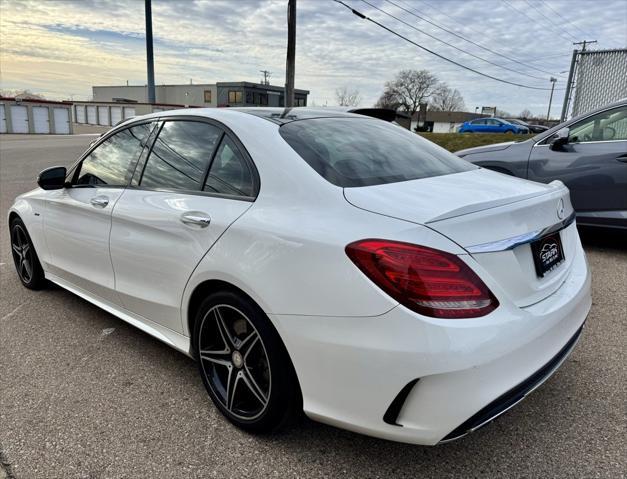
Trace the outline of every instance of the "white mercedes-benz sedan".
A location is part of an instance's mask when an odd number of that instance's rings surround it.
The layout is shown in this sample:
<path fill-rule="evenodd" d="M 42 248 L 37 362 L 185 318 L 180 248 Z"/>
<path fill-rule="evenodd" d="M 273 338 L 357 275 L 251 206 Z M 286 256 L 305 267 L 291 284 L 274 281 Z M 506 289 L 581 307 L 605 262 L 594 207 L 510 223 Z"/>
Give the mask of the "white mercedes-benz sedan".
<path fill-rule="evenodd" d="M 168 111 L 127 120 L 96 140 L 72 167 L 52 167 L 39 174 L 38 188 L 17 198 L 9 213 L 13 257 L 21 283 L 34 290 L 54 282 L 197 360 L 200 376 L 215 406 L 234 424 L 252 432 L 274 431 L 303 411 L 315 420 L 382 438 L 418 444 L 438 444 L 466 435 L 508 410 L 546 380 L 568 356 L 578 339 L 591 304 L 589 270 L 576 228 L 568 190 L 561 182 L 538 184 L 476 167 L 393 123 L 329 109 L 256 109 L 201 109 Z"/>

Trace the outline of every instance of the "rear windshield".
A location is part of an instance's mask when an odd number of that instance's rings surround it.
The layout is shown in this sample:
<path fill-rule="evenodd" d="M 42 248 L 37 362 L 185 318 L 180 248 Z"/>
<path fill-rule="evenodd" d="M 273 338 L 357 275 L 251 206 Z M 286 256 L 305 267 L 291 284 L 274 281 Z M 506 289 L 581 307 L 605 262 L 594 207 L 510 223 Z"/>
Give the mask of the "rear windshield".
<path fill-rule="evenodd" d="M 477 167 L 459 158 L 440 147 L 397 125 L 378 120 L 355 118 L 318 118 L 291 122 L 280 127 L 279 131 L 286 142 L 316 171 L 329 182 L 341 187 L 357 187 L 397 182 L 444 175 L 476 169 Z"/>

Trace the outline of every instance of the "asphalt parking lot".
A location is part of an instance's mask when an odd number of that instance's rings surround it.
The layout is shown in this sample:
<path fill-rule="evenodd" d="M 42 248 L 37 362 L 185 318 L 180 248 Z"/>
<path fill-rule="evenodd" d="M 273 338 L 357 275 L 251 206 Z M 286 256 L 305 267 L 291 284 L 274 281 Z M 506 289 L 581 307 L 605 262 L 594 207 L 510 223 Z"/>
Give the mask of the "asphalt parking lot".
<path fill-rule="evenodd" d="M 34 188 L 36 174 L 47 166 L 71 164 L 94 136 L 0 136 L 0 297 L 0 470 L 0 476 L 23 478 L 296 477 L 625 477 L 627 466 L 625 439 L 627 435 L 627 369 L 625 325 L 627 321 L 627 236 L 615 233 L 583 230 L 584 243 L 593 273 L 593 307 L 580 343 L 561 369 L 529 398 L 489 426 L 460 441 L 431 448 L 399 444 L 358 435 L 306 420 L 283 435 L 256 438 L 233 428 L 213 407 L 190 359 L 83 300 L 57 287 L 36 293 L 23 288 L 14 272 L 5 217 L 14 196 Z"/>

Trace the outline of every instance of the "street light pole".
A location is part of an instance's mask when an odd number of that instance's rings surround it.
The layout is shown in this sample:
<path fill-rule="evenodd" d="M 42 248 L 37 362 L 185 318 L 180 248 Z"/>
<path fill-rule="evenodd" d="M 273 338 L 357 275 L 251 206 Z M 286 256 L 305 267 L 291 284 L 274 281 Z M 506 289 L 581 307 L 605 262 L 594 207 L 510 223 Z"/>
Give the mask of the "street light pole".
<path fill-rule="evenodd" d="M 296 31 L 296 0 L 288 0 L 288 40 L 287 49 L 286 72 L 285 99 L 285 107 L 294 107 L 294 89 L 295 67 L 295 53 Z"/>
<path fill-rule="evenodd" d="M 547 121 L 550 120 L 550 114 L 552 101 L 555 85 L 557 79 L 553 77 L 551 77 L 550 80 L 552 84 L 547 114 Z"/>

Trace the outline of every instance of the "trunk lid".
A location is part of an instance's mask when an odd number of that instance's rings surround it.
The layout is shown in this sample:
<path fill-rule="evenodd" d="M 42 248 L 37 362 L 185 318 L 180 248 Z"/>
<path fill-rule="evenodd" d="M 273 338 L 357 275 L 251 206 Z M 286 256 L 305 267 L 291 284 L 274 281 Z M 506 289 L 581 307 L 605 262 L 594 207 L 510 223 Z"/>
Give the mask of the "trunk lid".
<path fill-rule="evenodd" d="M 567 188 L 559 181 L 546 185 L 520 179 L 483 169 L 460 173 L 397 183 L 356 188 L 346 188 L 344 193 L 347 201 L 357 207 L 375 213 L 425 225 L 439 232 L 469 251 L 484 271 L 476 271 L 483 276 L 487 274 L 486 283 L 502 290 L 517 306 L 524 307 L 540 301 L 554 292 L 563 282 L 570 268 L 578 239 L 574 224 L 559 232 L 565 260 L 557 267 L 540 278 L 536 272 L 531 247 L 528 242 L 506 249 L 507 241 L 516 237 L 521 241 L 557 225 L 573 213 Z"/>

